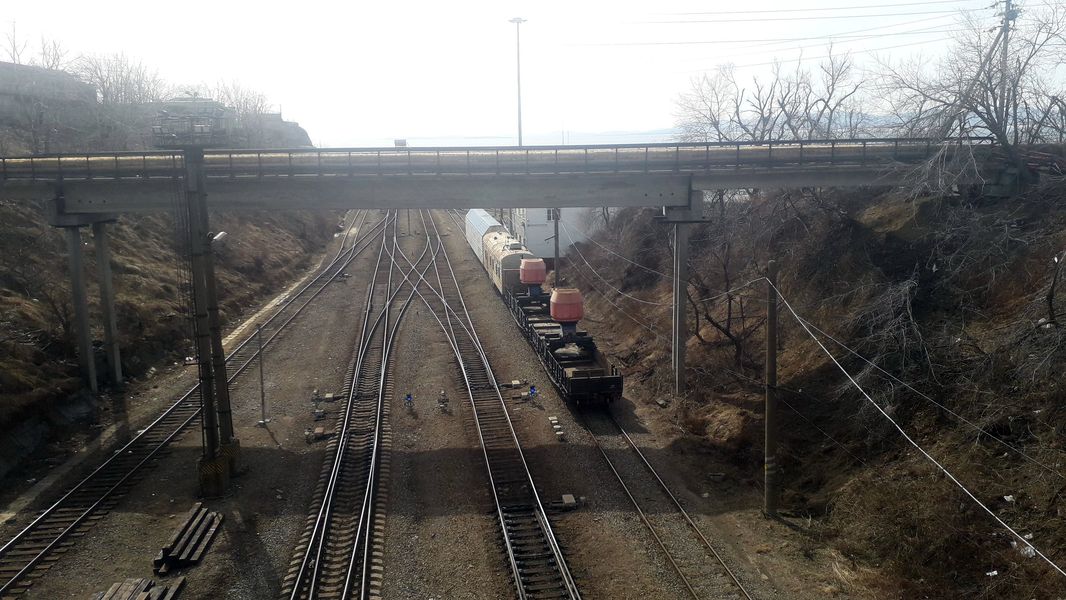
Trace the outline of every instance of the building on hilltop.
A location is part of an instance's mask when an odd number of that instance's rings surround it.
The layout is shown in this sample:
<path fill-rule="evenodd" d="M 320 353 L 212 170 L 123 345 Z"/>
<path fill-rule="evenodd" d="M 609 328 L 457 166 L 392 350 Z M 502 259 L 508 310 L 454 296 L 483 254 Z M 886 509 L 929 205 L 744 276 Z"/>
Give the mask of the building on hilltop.
<path fill-rule="evenodd" d="M 4 153 L 43 153 L 65 149 L 93 123 L 97 97 L 96 89 L 69 72 L 7 62 L 0 62 L 0 150 Z"/>

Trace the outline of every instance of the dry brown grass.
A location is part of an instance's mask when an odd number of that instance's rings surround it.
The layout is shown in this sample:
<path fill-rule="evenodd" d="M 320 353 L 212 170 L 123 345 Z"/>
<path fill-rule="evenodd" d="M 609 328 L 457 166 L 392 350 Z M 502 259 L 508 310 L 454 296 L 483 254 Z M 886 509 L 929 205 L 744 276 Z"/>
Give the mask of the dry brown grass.
<path fill-rule="evenodd" d="M 911 199 L 862 191 L 835 194 L 803 193 L 759 195 L 716 216 L 737 229 L 730 245 L 714 225 L 693 232 L 693 268 L 705 277 L 705 287 L 723 289 L 726 261 L 730 281 L 740 282 L 760 276 L 770 253 L 781 263 L 781 288 L 803 316 L 977 426 L 976 430 L 827 342 L 829 346 L 881 406 L 1007 522 L 1034 536 L 1032 542 L 1062 564 L 1066 555 L 1066 390 L 1060 380 L 1066 357 L 1066 330 L 1040 324 L 1050 313 L 1066 315 L 1066 290 L 1060 291 L 1051 310 L 1046 301 L 1054 268 L 1051 258 L 1066 249 L 1066 215 L 1061 186 L 1007 201 L 959 196 Z M 789 316 L 783 313 L 780 380 L 787 400 L 799 413 L 784 408 L 786 496 L 790 509 L 813 518 L 813 528 L 841 555 L 842 586 L 856 585 L 888 598 L 1059 598 L 1066 594 L 1064 579 L 1038 559 L 1023 558 L 1002 528 L 900 438 L 899 433 L 848 382 Z M 690 385 L 695 391 L 674 410 L 679 433 L 696 435 L 757 473 L 760 423 L 757 400 L 762 333 L 753 334 L 744 350 L 751 362 L 738 365 L 726 338 L 705 327 L 703 341 L 689 343 Z M 635 390 L 649 399 L 669 388 L 669 355 L 644 335 L 625 344 Z M 592 247 L 582 247 L 586 256 L 615 286 L 658 301 L 669 301 L 667 282 L 627 276 L 610 257 Z M 666 243 L 642 245 L 618 222 L 637 222 L 641 215 L 620 216 L 601 240 L 659 253 L 650 264 L 670 265 Z M 669 308 L 644 306 L 616 299 L 627 312 L 668 332 Z M 1020 457 L 990 436 L 1024 452 L 1053 471 Z M 714 306 L 710 315 L 726 321 L 723 306 Z M 612 315 L 612 308 L 599 301 L 599 315 Z M 745 444 L 755 447 L 749 455 L 736 453 Z"/>
<path fill-rule="evenodd" d="M 47 405 L 65 397 L 79 388 L 70 321 L 71 314 L 65 246 L 61 232 L 45 224 L 41 205 L 0 201 L 0 428 L 25 411 L 47 410 Z M 138 377 L 154 364 L 189 354 L 188 322 L 185 317 L 178 276 L 173 221 L 169 214 L 124 216 L 110 231 L 119 333 L 126 375 Z M 258 301 L 293 279 L 333 235 L 338 216 L 331 213 L 232 213 L 212 215 L 212 226 L 230 233 L 228 244 L 219 257 L 217 271 L 221 313 L 225 323 L 234 320 Z M 102 338 L 91 234 L 83 230 L 90 311 L 95 340 Z"/>

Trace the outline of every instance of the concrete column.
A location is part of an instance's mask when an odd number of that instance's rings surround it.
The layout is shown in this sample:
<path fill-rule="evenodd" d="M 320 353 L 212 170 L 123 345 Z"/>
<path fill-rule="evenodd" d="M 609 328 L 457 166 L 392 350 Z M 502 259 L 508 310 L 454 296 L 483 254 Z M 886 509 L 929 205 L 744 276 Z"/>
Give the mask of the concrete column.
<path fill-rule="evenodd" d="M 206 198 L 203 192 L 203 149 L 190 148 L 184 151 L 186 194 L 194 301 L 195 335 L 199 376 L 199 390 L 202 402 L 202 422 L 204 437 L 204 454 L 199 465 L 199 477 L 202 493 L 209 497 L 221 495 L 228 486 L 230 473 L 228 461 L 219 456 L 219 435 L 215 393 L 215 374 L 213 369 L 211 335 L 208 313 L 208 296 L 206 278 L 206 256 L 210 251 L 207 227 Z"/>
<path fill-rule="evenodd" d="M 675 394 L 680 395 L 686 391 L 685 370 L 685 349 L 688 336 L 688 331 L 686 323 L 686 313 L 688 270 L 688 243 L 691 224 L 687 222 L 674 222 L 673 227 L 674 240 L 673 259 L 673 305 L 671 347 L 672 365 L 674 372 Z"/>
<path fill-rule="evenodd" d="M 764 513 L 772 516 L 777 514 L 780 497 L 779 478 L 780 470 L 777 460 L 778 432 L 777 379 L 778 307 L 778 296 L 776 288 L 777 272 L 776 261 L 770 260 L 767 267 L 767 313 L 765 374 L 765 424 L 764 473 Z"/>
<path fill-rule="evenodd" d="M 65 227 L 67 234 L 68 255 L 74 314 L 78 357 L 83 377 L 93 393 L 98 391 L 94 358 L 92 350 L 92 344 L 88 318 L 87 296 L 85 284 L 80 227 L 76 226 Z"/>
<path fill-rule="evenodd" d="M 214 252 L 209 238 L 207 244 L 207 251 L 204 258 L 208 316 L 212 353 L 212 364 L 214 377 L 218 419 L 221 457 L 228 461 L 231 473 L 237 471 L 239 459 L 239 443 L 234 433 L 227 369 L 221 330 L 214 265 Z M 204 210 L 205 229 L 207 225 L 207 216 Z"/>
<path fill-rule="evenodd" d="M 113 385 L 117 388 L 122 388 L 123 381 L 120 352 L 117 336 L 117 323 L 114 304 L 114 294 L 110 261 L 110 251 L 104 222 L 97 222 L 92 225 L 100 291 L 100 295 L 104 324 L 104 337 L 108 366 L 108 374 Z"/>
<path fill-rule="evenodd" d="M 217 323 L 217 302 L 214 296 L 214 265 L 211 255 L 211 242 L 209 235 L 204 170 L 204 148 L 184 148 L 185 174 L 185 199 L 189 213 L 189 233 L 192 262 L 193 293 L 196 316 L 196 359 L 199 370 L 199 393 L 203 401 L 204 455 L 199 464 L 200 491 L 207 497 L 221 496 L 229 485 L 231 459 L 223 445 L 230 437 L 221 437 L 216 394 L 221 389 L 226 391 L 226 415 L 229 416 L 228 385 L 225 368 L 216 373 L 215 347 L 222 348 L 222 341 Z M 213 327 L 211 315 L 213 309 L 215 321 Z M 228 430 L 231 438 L 232 424 Z"/>

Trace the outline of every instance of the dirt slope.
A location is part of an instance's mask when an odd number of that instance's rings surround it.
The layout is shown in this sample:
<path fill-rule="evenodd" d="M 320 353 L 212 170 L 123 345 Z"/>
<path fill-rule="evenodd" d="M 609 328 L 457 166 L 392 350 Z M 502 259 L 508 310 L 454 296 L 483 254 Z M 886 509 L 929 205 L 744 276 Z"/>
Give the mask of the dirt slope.
<path fill-rule="evenodd" d="M 591 310 L 585 326 L 611 340 L 616 359 L 627 366 L 627 395 L 648 418 L 714 452 L 736 471 L 728 475 L 760 487 L 762 476 L 762 373 L 766 283 L 743 285 L 762 276 L 769 257 L 779 261 L 781 292 L 797 313 L 876 365 L 872 366 L 823 336 L 823 343 L 872 398 L 867 401 L 784 307 L 781 317 L 780 373 L 786 513 L 817 547 L 836 554 L 838 589 L 880 597 L 1056 598 L 1066 589 L 1066 579 L 1027 550 L 910 444 L 875 406 L 875 402 L 992 510 L 1051 558 L 1066 556 L 1063 408 L 1060 378 L 1065 358 L 1061 290 L 1048 299 L 1066 237 L 1060 187 L 1050 185 L 1009 201 L 969 195 L 911 200 L 881 189 L 842 193 L 798 191 L 707 198 L 711 223 L 693 228 L 689 318 L 697 332 L 688 343 L 691 392 L 660 411 L 652 402 L 670 391 L 669 334 L 670 238 L 647 210 L 620 213 L 596 239 L 571 252 L 564 273 L 586 290 Z"/>

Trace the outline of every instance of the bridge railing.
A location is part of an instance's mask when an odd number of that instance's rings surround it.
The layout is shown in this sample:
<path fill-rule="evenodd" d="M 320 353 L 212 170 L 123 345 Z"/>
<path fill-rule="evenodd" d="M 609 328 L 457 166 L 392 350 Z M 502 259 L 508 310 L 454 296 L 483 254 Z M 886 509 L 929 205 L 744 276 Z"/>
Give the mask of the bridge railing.
<path fill-rule="evenodd" d="M 555 146 L 364 148 L 229 150 L 207 150 L 204 155 L 205 173 L 209 178 L 247 178 L 323 176 L 342 177 L 438 175 L 555 175 L 632 173 L 696 173 L 732 169 L 803 168 L 815 166 L 838 167 L 887 167 L 921 162 L 942 151 L 952 153 L 964 148 L 969 152 L 988 153 L 995 147 L 988 138 L 967 138 L 944 141 L 907 138 L 882 138 L 847 140 L 798 140 L 755 142 L 686 143 Z M 177 178 L 183 175 L 183 157 L 179 151 L 158 152 L 124 152 L 0 158 L 0 178 L 11 181 L 73 181 Z"/>

